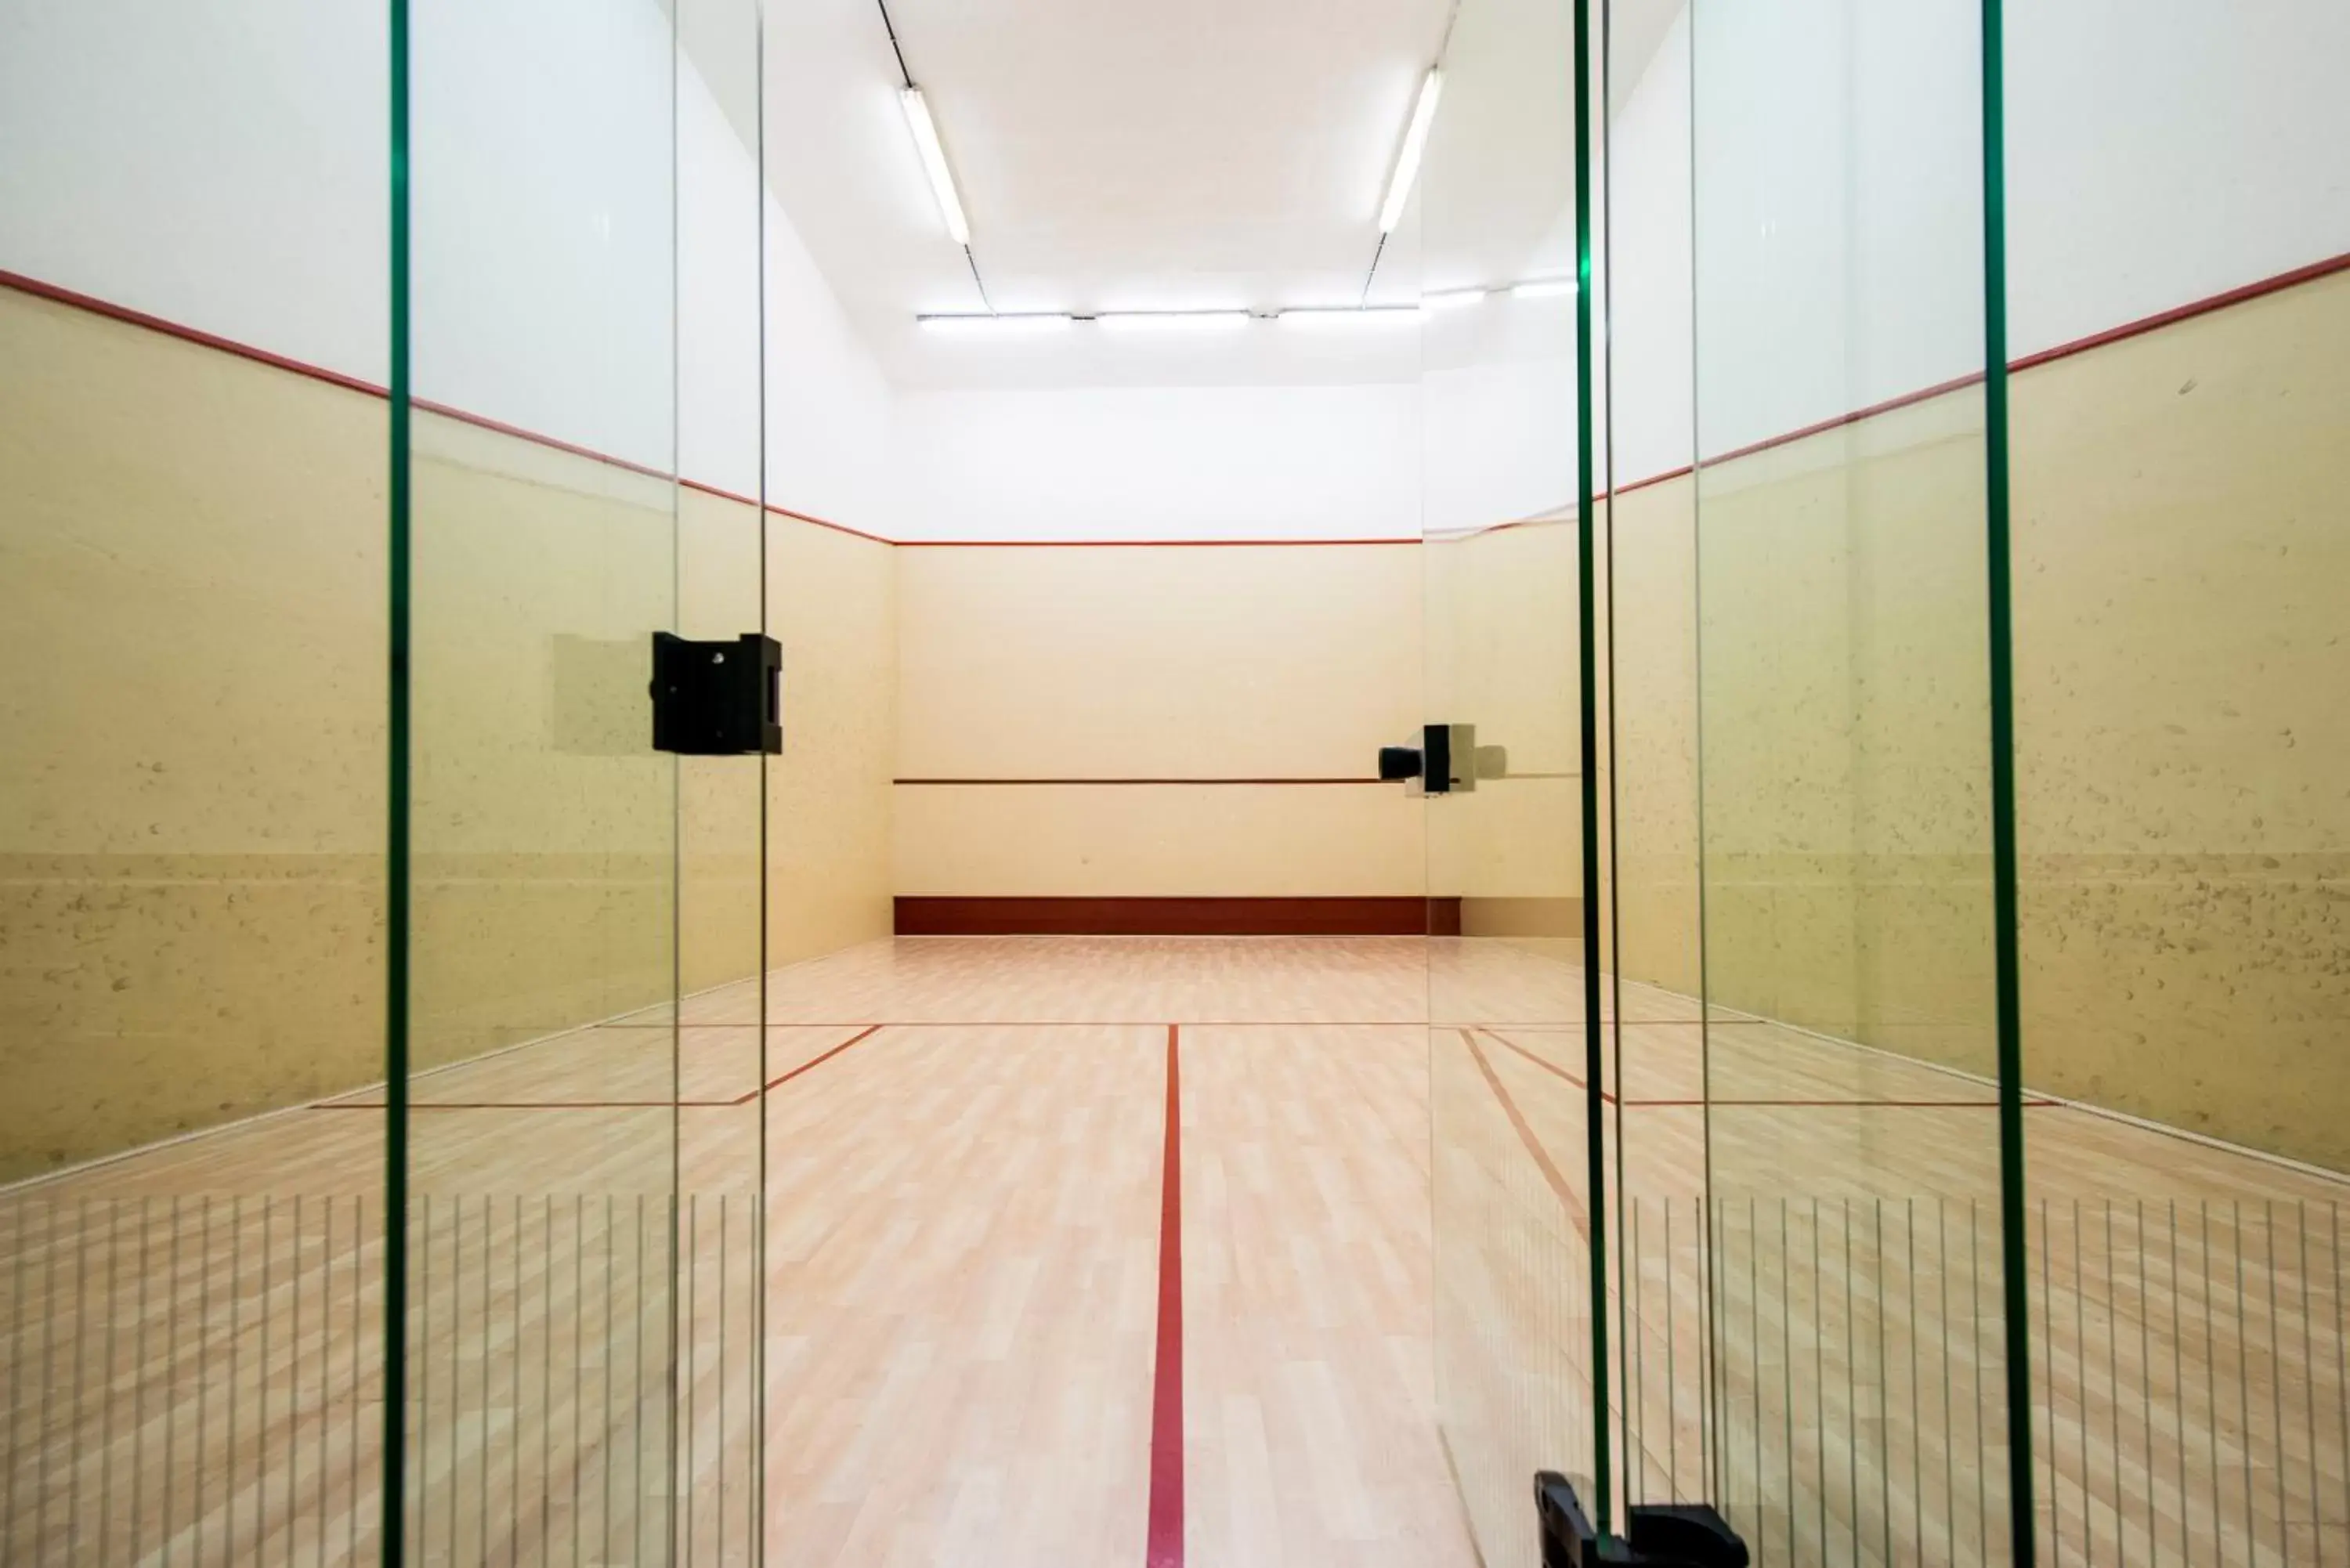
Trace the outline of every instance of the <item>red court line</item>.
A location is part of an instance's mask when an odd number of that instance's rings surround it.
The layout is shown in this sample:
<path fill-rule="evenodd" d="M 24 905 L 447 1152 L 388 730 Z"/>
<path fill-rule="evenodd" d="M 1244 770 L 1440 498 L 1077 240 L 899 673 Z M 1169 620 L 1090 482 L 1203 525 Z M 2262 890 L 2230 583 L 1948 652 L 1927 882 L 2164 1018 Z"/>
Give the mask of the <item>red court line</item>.
<path fill-rule="evenodd" d="M 1563 1207 L 1571 1224 L 1588 1242 L 1590 1231 L 1582 1210 L 1585 1206 L 1539 1141 L 1513 1099 L 1505 1089 L 1470 1029 L 1457 1031 L 1515 1132 Z"/>
<path fill-rule="evenodd" d="M 1155 1028 L 1163 1026 L 1159 1019 L 1046 1020 L 1006 1018 L 988 1020 L 896 1020 L 870 1027 L 894 1029 L 1114 1028 Z M 1184 1021 L 1184 1026 L 1237 1028 L 1436 1028 L 1425 1019 L 1343 1020 L 1307 1019 L 1271 1020 L 1207 1018 Z M 772 1023 L 772 1028 L 812 1029 L 867 1027 L 858 1023 L 793 1021 Z M 668 1028 L 664 1025 L 601 1025 L 608 1028 Z M 704 1025 L 689 1027 L 750 1029 L 756 1025 Z"/>
<path fill-rule="evenodd" d="M 411 1101 L 408 1108 L 412 1112 L 452 1110 L 591 1110 L 634 1108 L 714 1108 L 741 1105 L 744 1101 L 582 1101 L 500 1102 Z M 305 1108 L 316 1110 L 372 1110 L 388 1108 L 387 1102 L 344 1101 L 317 1102 Z"/>
<path fill-rule="evenodd" d="M 1994 1109 L 2002 1103 L 1997 1100 L 1887 1100 L 1882 1099 L 1716 1098 L 1712 1099 L 1635 1099 L 1623 1102 L 1624 1108 L 1732 1107 L 1856 1108 L 1947 1109 L 1955 1108 Z M 2037 1098 L 2022 1101 L 2022 1108 L 2049 1108 L 2059 1102 Z"/>
<path fill-rule="evenodd" d="M 1184 1562 L 1184 1411 L 1183 1407 L 1180 1162 L 1180 1024 L 1167 1024 L 1166 1097 L 1159 1269 L 1158 1309 L 1145 1568 L 1181 1568 Z"/>
<path fill-rule="evenodd" d="M 1483 1029 L 1513 1029 L 1531 1033 L 1582 1033 L 1584 1026 L 1577 1022 L 1518 1023 L 1503 1022 L 1472 1025 Z M 1700 1019 L 1625 1019 L 1622 1023 L 1626 1029 L 1668 1026 L 1701 1027 L 1709 1021 Z M 1605 1018 L 1602 1025 L 1612 1025 L 1617 1022 L 1611 1018 Z M 1716 1027 L 1723 1026 L 1720 1021 L 1713 1021 Z"/>
<path fill-rule="evenodd" d="M 1161 548 L 1166 547 L 1205 548 L 1312 547 L 1315 546 L 1417 545 L 1422 542 L 1419 536 L 1391 536 L 1314 538 L 1308 537 L 1191 539 L 1185 538 L 1093 539 L 902 539 L 890 542 L 904 548 Z"/>
<path fill-rule="evenodd" d="M 1561 1066 L 1527 1050 L 1489 1028 L 1481 1028 L 1480 1031 L 1535 1065 L 1561 1078 L 1578 1089 L 1587 1087 L 1586 1081 Z M 1605 1103 L 1613 1105 L 1617 1103 L 1614 1095 L 1603 1089 L 1600 1096 Z"/>
<path fill-rule="evenodd" d="M 893 778 L 892 784 L 901 786 L 1097 786 L 1344 785 L 1378 784 L 1388 782 L 1370 777 L 915 777 Z"/>
<path fill-rule="evenodd" d="M 1743 1107 L 1837 1108 L 1995 1108 L 2002 1103 L 1995 1099 L 1962 1100 L 1915 1100 L 1743 1097 L 1633 1099 L 1619 1102 L 1615 1095 L 1602 1090 L 1603 1101 L 1627 1108 Z M 1557 1064 L 1534 1054 L 1490 1029 L 1481 1031 L 1533 1064 L 1582 1089 L 1586 1082 Z M 2038 1097 L 2022 1100 L 2023 1108 L 2051 1108 L 2061 1102 Z"/>
<path fill-rule="evenodd" d="M 564 1110 L 646 1108 L 733 1108 L 747 1105 L 763 1091 L 755 1088 L 730 1100 L 648 1100 L 506 1102 L 411 1101 L 409 1110 Z M 844 1053 L 890 1024 L 862 1026 L 860 1033 L 766 1083 L 763 1088 L 770 1091 Z M 316 1102 L 305 1108 L 317 1110 L 385 1109 L 388 1102 L 345 1100 Z M 813 1027 L 858 1027 L 847 1024 Z"/>
<path fill-rule="evenodd" d="M 858 1033 L 806 1063 L 783 1074 L 764 1085 L 764 1090 L 772 1090 L 842 1054 L 888 1026 L 875 1023 L 865 1028 Z M 737 1105 L 747 1103 L 758 1090 L 746 1094 L 740 1099 L 732 1103 Z"/>

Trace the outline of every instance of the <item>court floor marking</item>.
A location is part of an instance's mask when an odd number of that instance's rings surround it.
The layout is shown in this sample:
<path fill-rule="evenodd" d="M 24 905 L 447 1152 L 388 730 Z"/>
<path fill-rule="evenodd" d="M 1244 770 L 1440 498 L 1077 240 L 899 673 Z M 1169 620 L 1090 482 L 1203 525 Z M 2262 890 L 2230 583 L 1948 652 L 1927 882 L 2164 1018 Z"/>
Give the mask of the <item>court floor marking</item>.
<path fill-rule="evenodd" d="M 1167 1024 L 1165 1112 L 1156 1333 L 1145 1568 L 1183 1568 L 1185 1542 L 1184 1523 L 1183 1293 L 1182 1290 L 1180 1046 L 1180 1024 Z"/>
<path fill-rule="evenodd" d="M 1519 1139 L 1557 1199 L 1568 1220 L 1587 1244 L 1590 1232 L 1583 1210 L 1587 1205 L 1577 1199 L 1572 1188 L 1524 1117 L 1514 1098 L 1507 1091 L 1470 1029 L 1457 1031 Z"/>
<path fill-rule="evenodd" d="M 1619 1101 L 1617 1094 L 1602 1089 L 1602 1100 L 1608 1105 L 1628 1109 L 1720 1107 L 1951 1109 L 1997 1108 L 1999 1100 L 1906 1100 L 1848 1098 L 1705 1097 L 1696 1098 L 1636 1098 Z M 1582 1089 L 1586 1081 L 1565 1067 L 1529 1050 L 1491 1028 L 1479 1030 L 1533 1064 Z M 2023 1101 L 2024 1108 L 2063 1108 L 2063 1101 L 2036 1097 Z"/>
<path fill-rule="evenodd" d="M 729 1100 L 411 1101 L 410 1111 L 496 1110 L 580 1110 L 635 1108 L 737 1108 L 747 1105 L 764 1091 L 770 1091 L 838 1055 L 891 1024 L 873 1024 L 863 1027 L 859 1033 L 753 1090 Z M 353 1101 L 347 1098 L 316 1102 L 303 1108 L 317 1110 L 371 1110 L 387 1108 L 387 1101 Z M 487 1055 L 473 1061 L 487 1061 Z"/>
<path fill-rule="evenodd" d="M 2350 1187 L 2350 1172 L 2339 1171 L 2282 1155 L 2080 1100 L 2046 1094 L 2040 1096 L 2045 1108 L 2071 1112 L 2125 1125 L 2142 1131 L 2163 1135 L 2220 1152 L 2277 1167 L 2336 1185 Z M 1998 1080 L 1946 1064 L 1912 1057 L 1800 1025 L 1747 1015 L 1728 1021 L 1735 1024 L 1753 1023 L 1782 1029 L 1858 1054 L 1921 1067 L 1983 1087 L 1998 1089 Z"/>

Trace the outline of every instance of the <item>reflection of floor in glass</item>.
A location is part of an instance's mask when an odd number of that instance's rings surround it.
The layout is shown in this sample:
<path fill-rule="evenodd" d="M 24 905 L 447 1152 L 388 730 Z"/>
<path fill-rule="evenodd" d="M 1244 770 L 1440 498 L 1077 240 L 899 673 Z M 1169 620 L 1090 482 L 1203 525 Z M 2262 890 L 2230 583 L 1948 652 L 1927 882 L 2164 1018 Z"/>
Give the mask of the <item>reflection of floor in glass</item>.
<path fill-rule="evenodd" d="M 1601 1067 L 1612 1236 L 1607 1283 L 1617 1478 L 1642 1497 L 1707 1496 L 1725 1503 L 1763 1563 L 1957 1563 L 2006 1560 L 2005 1355 L 1995 1096 L 1979 1079 L 1766 1022 L 1734 1016 L 1700 1030 L 1692 1003 L 1627 986 L 1626 1028 L 1607 1039 Z M 2340 1179 L 2036 1095 L 2025 1103 L 2035 1494 L 2043 1557 L 2091 1563 L 2285 1561 L 2350 1550 L 2350 1377 Z M 1539 1348 L 1545 1314 L 1587 1317 L 1587 1268 L 1535 1277 L 1522 1262 L 1546 1213 L 1587 1218 L 1586 1047 L 1581 1027 L 1440 1029 L 1436 1045 L 1440 1361 L 1474 1368 L 1440 1384 L 1449 1415 L 1486 1385 L 1476 1416 L 1502 1473 L 1522 1469 L 1508 1390 L 1557 1357 Z M 1554 1226 L 1533 1252 L 1556 1258 L 1586 1245 L 1574 1225 Z M 1588 1365 L 1554 1372 L 1590 1405 Z"/>

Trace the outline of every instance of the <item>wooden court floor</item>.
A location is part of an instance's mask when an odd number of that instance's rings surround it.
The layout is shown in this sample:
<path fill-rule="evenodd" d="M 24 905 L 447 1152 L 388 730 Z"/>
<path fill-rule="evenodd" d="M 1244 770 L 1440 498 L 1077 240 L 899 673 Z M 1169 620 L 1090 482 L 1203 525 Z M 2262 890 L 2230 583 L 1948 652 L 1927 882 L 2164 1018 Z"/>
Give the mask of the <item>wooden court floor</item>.
<path fill-rule="evenodd" d="M 777 971 L 749 981 L 419 1077 L 412 1086 L 409 1399 L 411 1560 L 439 1563 L 745 1563 L 803 1564 L 1533 1564 L 1527 1478 L 1538 1463 L 1588 1477 L 1594 1432 L 1581 975 L 1570 965 L 1500 942 L 1399 939 L 898 939 Z M 1620 1045 L 1604 1058 L 1611 1433 L 1619 1497 L 1717 1496 L 1769 1563 L 1999 1563 L 2004 1437 L 1996 1421 L 1996 1144 L 1983 1085 L 1908 1062 L 1626 985 Z M 373 1560 L 381 1420 L 382 1095 L 376 1090 L 323 1102 L 0 1195 L 7 1563 L 352 1563 Z M 2336 1180 L 2036 1097 L 2029 1110 L 2043 1562 L 2350 1562 L 2350 1392 Z"/>

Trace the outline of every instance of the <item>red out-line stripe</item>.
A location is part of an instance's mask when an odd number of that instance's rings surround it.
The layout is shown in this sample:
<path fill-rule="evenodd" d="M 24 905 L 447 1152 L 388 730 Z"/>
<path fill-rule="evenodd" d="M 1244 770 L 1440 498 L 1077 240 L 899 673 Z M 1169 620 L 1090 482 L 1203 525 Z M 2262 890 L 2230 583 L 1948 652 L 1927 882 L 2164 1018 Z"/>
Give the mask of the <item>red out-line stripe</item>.
<path fill-rule="evenodd" d="M 1163 1147 L 1158 1303 L 1145 1568 L 1182 1568 L 1185 1554 L 1184 1501 L 1183 1316 L 1181 1260 L 1180 1024 L 1167 1025 L 1165 1120 Z"/>
<path fill-rule="evenodd" d="M 2350 269 L 2350 253 L 2343 253 L 2014 358 L 2009 364 L 2010 374 L 2033 369 Z M 318 380 L 383 399 L 389 391 L 370 382 L 0 268 L 1 286 Z M 1421 544 L 1422 538 L 1404 536 L 1333 538 L 1074 540 L 897 540 L 769 503 L 767 512 L 870 541 L 900 547 L 1025 548 L 1083 547 L 1248 547 Z M 1703 466 L 1718 464 L 1856 423 L 1978 383 L 1984 378 L 1974 372 L 1700 460 Z M 452 408 L 419 400 L 416 406 L 486 429 L 662 479 L 712 495 L 758 506 L 754 499 Z M 1428 535 L 1430 542 L 1449 542 L 1517 528 L 1572 521 L 1555 508 L 1503 523 Z M 1690 475 L 1695 467 L 1684 465 L 1617 485 L 1596 498 L 1604 501 Z"/>
<path fill-rule="evenodd" d="M 286 372 L 386 400 L 390 390 L 381 385 L 1 268 L 0 286 Z M 449 405 L 414 398 L 413 407 L 463 423 L 633 472 L 755 507 L 761 504 L 754 498 Z M 768 503 L 766 512 L 887 545 L 895 541 L 804 512 Z"/>
<path fill-rule="evenodd" d="M 2026 371 L 2350 270 L 2349 251 L 2010 359 L 2009 374 Z M 1699 468 L 1722 464 L 1848 426 L 1983 382 L 1983 372 L 1976 371 L 1700 459 L 1696 465 L 1685 465 L 1618 485 L 1594 497 L 1599 503 L 1692 474 Z M 1555 509 L 1499 524 L 1431 535 L 1430 542 L 1451 542 L 1518 528 L 1572 521 L 1571 508 L 1565 515 Z"/>

